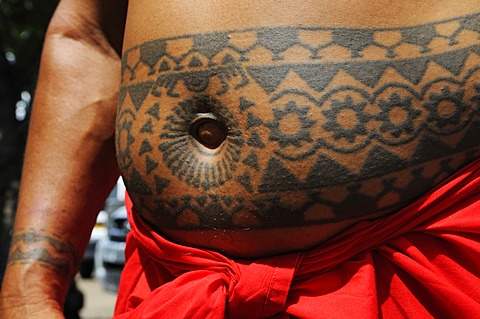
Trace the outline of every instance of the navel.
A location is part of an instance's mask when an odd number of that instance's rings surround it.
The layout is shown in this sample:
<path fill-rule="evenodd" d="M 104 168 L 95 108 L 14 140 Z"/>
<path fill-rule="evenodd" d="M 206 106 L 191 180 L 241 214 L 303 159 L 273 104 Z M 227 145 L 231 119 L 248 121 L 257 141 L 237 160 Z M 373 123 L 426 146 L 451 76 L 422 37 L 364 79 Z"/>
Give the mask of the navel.
<path fill-rule="evenodd" d="M 190 133 L 198 142 L 206 147 L 211 149 L 215 149 L 219 147 L 225 140 L 228 134 L 228 129 L 226 125 L 217 118 L 211 113 L 199 113 L 197 117 L 192 121 L 190 128 Z"/>

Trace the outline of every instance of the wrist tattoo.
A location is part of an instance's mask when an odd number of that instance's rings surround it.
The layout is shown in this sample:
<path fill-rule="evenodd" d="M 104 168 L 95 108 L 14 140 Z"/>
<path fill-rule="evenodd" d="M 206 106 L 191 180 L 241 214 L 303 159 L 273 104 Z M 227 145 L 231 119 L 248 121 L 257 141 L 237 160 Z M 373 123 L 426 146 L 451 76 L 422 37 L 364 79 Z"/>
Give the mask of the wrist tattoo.
<path fill-rule="evenodd" d="M 48 232 L 44 230 L 38 230 L 28 229 L 13 236 L 7 266 L 19 264 L 35 264 L 53 271 L 64 277 L 69 278 L 75 274 L 79 262 L 79 258 L 72 244 L 65 242 L 60 236 Z"/>

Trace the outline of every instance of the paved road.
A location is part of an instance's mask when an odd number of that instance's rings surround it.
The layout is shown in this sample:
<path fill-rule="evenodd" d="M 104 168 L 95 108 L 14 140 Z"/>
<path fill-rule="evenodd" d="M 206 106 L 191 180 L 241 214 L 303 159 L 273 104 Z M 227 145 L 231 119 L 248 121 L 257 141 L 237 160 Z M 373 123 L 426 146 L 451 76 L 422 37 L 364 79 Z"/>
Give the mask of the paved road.
<path fill-rule="evenodd" d="M 82 319 L 111 319 L 112 316 L 116 298 L 116 293 L 107 291 L 102 288 L 98 282 L 94 279 L 82 279 L 78 275 L 77 280 L 78 288 L 83 292 L 84 296 L 84 307 L 80 314 Z"/>

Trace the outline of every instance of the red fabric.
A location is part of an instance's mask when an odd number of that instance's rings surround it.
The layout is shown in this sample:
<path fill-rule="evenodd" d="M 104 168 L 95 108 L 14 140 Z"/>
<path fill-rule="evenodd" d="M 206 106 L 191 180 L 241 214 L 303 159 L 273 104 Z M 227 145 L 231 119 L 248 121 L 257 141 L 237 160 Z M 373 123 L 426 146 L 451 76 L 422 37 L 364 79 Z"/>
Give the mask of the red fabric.
<path fill-rule="evenodd" d="M 133 228 L 128 238 L 126 253 L 127 261 L 123 274 L 114 318 L 305 318 L 480 318 L 480 159 L 460 171 L 441 186 L 395 214 L 370 222 L 361 222 L 309 251 L 250 261 L 235 261 L 213 251 L 182 246 L 168 241 L 157 234 L 132 211 L 132 203 L 127 199 L 130 223 Z"/>

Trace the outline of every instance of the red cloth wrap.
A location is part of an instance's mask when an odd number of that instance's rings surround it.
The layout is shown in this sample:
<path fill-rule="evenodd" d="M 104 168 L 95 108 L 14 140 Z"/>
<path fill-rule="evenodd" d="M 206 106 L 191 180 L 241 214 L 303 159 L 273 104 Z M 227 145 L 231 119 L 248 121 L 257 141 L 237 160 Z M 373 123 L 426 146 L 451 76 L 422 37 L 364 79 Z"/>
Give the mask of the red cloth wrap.
<path fill-rule="evenodd" d="M 126 255 L 127 261 L 122 276 L 114 318 L 281 318 L 472 318 L 480 318 L 480 158 L 458 172 L 441 185 L 407 207 L 392 215 L 373 221 L 360 222 L 311 250 L 251 261 L 235 261 L 213 251 L 188 247 L 169 242 L 156 233 L 132 211 L 132 204 L 128 197 L 126 202 L 132 229 L 127 240 Z"/>

